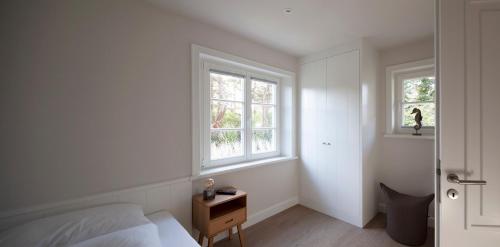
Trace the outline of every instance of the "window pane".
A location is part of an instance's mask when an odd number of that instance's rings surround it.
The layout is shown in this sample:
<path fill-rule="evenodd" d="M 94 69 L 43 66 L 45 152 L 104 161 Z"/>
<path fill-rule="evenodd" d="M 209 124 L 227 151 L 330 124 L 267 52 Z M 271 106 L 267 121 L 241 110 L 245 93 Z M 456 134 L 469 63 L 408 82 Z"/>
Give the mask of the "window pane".
<path fill-rule="evenodd" d="M 274 127 L 275 115 L 275 108 L 274 106 L 266 105 L 252 105 L 252 127 L 255 128 L 270 127 Z"/>
<path fill-rule="evenodd" d="M 211 98 L 214 99 L 230 100 L 237 101 L 243 101 L 244 97 L 244 78 L 242 77 L 235 76 L 217 73 L 215 72 L 210 72 L 210 80 Z"/>
<path fill-rule="evenodd" d="M 252 96 L 252 102 L 254 103 L 269 104 L 275 104 L 276 85 L 274 84 L 253 79 L 252 82 L 251 92 Z"/>
<path fill-rule="evenodd" d="M 211 144 L 210 148 L 211 152 L 210 156 L 211 160 L 216 160 L 226 158 L 241 156 L 243 155 L 242 131 L 235 131 L 231 130 L 229 131 L 211 131 Z"/>
<path fill-rule="evenodd" d="M 419 78 L 407 79 L 403 81 L 403 102 L 415 102 L 430 101 L 434 101 L 435 93 L 435 77 L 421 77 Z"/>
<path fill-rule="evenodd" d="M 402 111 L 402 127 L 412 127 L 417 124 L 416 123 L 414 119 L 415 118 L 415 114 L 411 114 L 414 108 L 418 108 L 421 112 L 423 118 L 422 122 L 423 126 L 432 127 L 436 126 L 435 125 L 435 103 L 409 103 L 407 104 L 403 104 Z"/>
<path fill-rule="evenodd" d="M 273 129 L 268 129 L 266 130 L 254 130 L 252 134 L 252 153 L 262 153 L 276 151 L 276 141 L 275 130 Z"/>
<path fill-rule="evenodd" d="M 233 102 L 228 102 L 213 100 L 211 104 L 211 128 L 242 128 L 243 107 L 243 103 Z"/>

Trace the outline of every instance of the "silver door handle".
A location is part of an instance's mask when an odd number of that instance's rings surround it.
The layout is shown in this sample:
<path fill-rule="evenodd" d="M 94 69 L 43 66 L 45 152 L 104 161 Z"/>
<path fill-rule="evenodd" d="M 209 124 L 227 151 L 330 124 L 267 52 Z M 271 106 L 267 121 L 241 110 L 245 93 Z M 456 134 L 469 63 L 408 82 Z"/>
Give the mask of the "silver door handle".
<path fill-rule="evenodd" d="M 481 180 L 460 180 L 458 176 L 455 174 L 449 174 L 447 177 L 447 181 L 451 183 L 454 183 L 462 185 L 486 185 L 487 183 L 487 181 Z"/>

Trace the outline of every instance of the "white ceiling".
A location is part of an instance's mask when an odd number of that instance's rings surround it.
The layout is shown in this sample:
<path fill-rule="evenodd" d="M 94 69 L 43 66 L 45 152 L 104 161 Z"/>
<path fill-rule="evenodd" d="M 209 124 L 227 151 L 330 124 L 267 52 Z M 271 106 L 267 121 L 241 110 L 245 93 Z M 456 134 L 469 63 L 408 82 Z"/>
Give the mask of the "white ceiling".
<path fill-rule="evenodd" d="M 175 12 L 222 28 L 297 56 L 305 55 L 322 50 L 347 41 L 363 37 L 368 39 L 377 47 L 382 49 L 424 38 L 433 35 L 434 15 L 434 0 L 150 0 Z M 284 8 L 290 8 L 294 11 L 290 14 L 284 13 Z"/>

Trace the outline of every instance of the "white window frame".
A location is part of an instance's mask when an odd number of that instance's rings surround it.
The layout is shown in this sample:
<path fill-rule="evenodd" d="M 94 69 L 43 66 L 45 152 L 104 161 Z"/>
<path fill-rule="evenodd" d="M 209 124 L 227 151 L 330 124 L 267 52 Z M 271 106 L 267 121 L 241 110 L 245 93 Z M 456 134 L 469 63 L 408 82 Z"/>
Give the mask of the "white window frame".
<path fill-rule="evenodd" d="M 413 127 L 404 127 L 402 123 L 403 113 L 402 111 L 403 107 L 403 99 L 404 91 L 403 84 L 405 80 L 410 79 L 422 77 L 434 77 L 434 69 L 428 69 L 427 70 L 423 70 L 412 72 L 402 73 L 396 76 L 395 81 L 396 81 L 395 85 L 396 89 L 395 91 L 396 95 L 395 96 L 397 104 L 396 105 L 397 109 L 396 110 L 396 133 L 414 133 L 415 131 Z M 434 126 L 423 126 L 419 131 L 419 133 L 428 134 L 434 134 Z M 425 103 L 434 103 L 435 105 L 435 100 L 427 102 Z M 420 103 L 419 101 L 414 103 Z"/>
<path fill-rule="evenodd" d="M 203 131 L 204 139 L 203 143 L 204 161 L 201 165 L 201 169 L 206 169 L 248 161 L 279 156 L 280 154 L 280 147 L 279 143 L 280 135 L 280 113 L 279 102 L 280 96 L 280 79 L 272 76 L 239 67 L 231 64 L 214 61 L 210 59 L 202 59 L 203 80 L 203 84 L 207 85 L 203 90 L 204 114 L 203 121 L 204 129 Z M 243 155 L 241 156 L 226 158 L 215 160 L 210 160 L 210 138 L 211 132 L 210 99 L 210 71 L 218 71 L 222 73 L 233 74 L 244 77 L 243 121 L 241 131 L 244 133 L 242 137 L 242 142 L 244 146 Z M 253 134 L 251 108 L 252 104 L 251 91 L 251 82 L 253 78 L 259 80 L 272 82 L 276 84 L 275 99 L 275 128 L 275 146 L 276 150 L 271 152 L 252 154 L 252 132 Z"/>
<path fill-rule="evenodd" d="M 403 89 L 402 84 L 404 80 L 412 78 L 431 76 L 435 76 L 434 62 L 434 58 L 387 67 L 386 72 L 386 99 L 387 97 L 386 106 L 386 135 L 409 135 L 416 131 L 410 127 L 402 127 L 402 103 Z M 428 136 L 433 136 L 435 132 L 435 127 L 424 127 L 418 132 Z"/>
<path fill-rule="evenodd" d="M 276 150 L 271 152 L 265 152 L 253 154 L 252 151 L 252 142 L 251 140 L 254 128 L 252 126 L 252 117 L 249 113 L 246 120 L 250 130 L 247 136 L 248 139 L 247 152 L 250 156 L 247 160 L 255 160 L 273 157 L 279 156 L 281 153 L 280 139 L 281 135 L 281 128 L 280 124 L 281 120 L 280 97 L 281 91 L 279 78 L 268 75 L 256 73 L 254 72 L 249 74 L 249 82 L 248 89 L 251 89 L 251 82 L 252 78 L 266 82 L 265 81 L 276 84 L 275 97 L 275 104 L 274 102 L 275 110 L 275 126 L 268 129 L 274 129 L 276 137 L 275 138 L 275 142 Z M 248 96 L 249 100 L 247 112 L 252 112 L 251 108 L 252 104 L 254 104 L 251 100 L 251 90 L 248 90 Z M 267 129 L 265 128 L 255 128 L 258 129 Z"/>
<path fill-rule="evenodd" d="M 296 121 L 296 90 L 295 73 L 291 72 L 222 52 L 192 44 L 191 49 L 192 75 L 191 73 L 192 131 L 192 178 L 196 179 L 209 176 L 258 166 L 275 164 L 283 161 L 297 159 L 296 152 L 296 135 L 295 131 Z M 206 166 L 209 156 L 206 145 L 210 145 L 208 131 L 210 127 L 210 123 L 205 122 L 210 119 L 208 88 L 209 84 L 206 78 L 205 63 L 215 66 L 223 67 L 222 71 L 245 72 L 245 76 L 254 77 L 268 81 L 277 81 L 276 96 L 276 152 L 251 155 L 245 159 L 235 159 Z M 244 139 L 251 141 L 251 132 L 246 132 Z M 246 124 L 251 124 L 248 114 L 244 120 Z M 245 145 L 250 151 L 245 150 L 247 154 L 251 154 L 251 145 Z M 251 108 L 251 101 L 246 101 L 246 106 Z"/>

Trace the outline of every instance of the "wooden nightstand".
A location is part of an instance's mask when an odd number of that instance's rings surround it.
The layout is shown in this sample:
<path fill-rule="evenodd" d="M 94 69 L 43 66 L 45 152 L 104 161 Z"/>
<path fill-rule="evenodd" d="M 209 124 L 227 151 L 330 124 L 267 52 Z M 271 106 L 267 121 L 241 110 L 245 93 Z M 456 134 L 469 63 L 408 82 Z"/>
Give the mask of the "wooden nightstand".
<path fill-rule="evenodd" d="M 247 219 L 247 193 L 240 190 L 239 189 L 235 195 L 216 195 L 215 200 L 204 201 L 201 194 L 193 196 L 193 226 L 200 231 L 198 242 L 202 246 L 204 237 L 208 237 L 208 246 L 213 247 L 213 238 L 218 234 L 224 231 L 228 231 L 230 240 L 232 236 L 232 227 L 237 226 L 240 243 L 241 247 L 245 246 L 244 237 L 241 226 Z"/>

